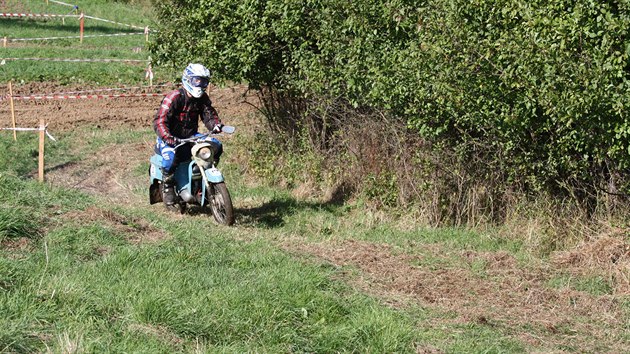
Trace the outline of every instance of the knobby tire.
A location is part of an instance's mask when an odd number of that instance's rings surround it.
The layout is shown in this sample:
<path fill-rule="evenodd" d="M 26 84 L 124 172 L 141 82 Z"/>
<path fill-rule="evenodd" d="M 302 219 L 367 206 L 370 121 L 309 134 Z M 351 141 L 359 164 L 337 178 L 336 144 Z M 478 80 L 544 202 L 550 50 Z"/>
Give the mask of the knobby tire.
<path fill-rule="evenodd" d="M 214 218 L 219 224 L 228 225 L 232 225 L 234 222 L 234 214 L 232 202 L 230 195 L 225 183 L 221 182 L 222 183 L 216 183 L 210 184 L 210 188 L 207 189 L 208 193 L 208 200 L 210 209 Z"/>

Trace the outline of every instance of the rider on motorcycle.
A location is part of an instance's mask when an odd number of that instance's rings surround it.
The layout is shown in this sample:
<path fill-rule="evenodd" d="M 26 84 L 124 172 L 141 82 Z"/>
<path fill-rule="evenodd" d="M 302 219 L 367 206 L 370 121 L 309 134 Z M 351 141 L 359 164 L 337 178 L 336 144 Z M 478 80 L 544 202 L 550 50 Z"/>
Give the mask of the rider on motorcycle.
<path fill-rule="evenodd" d="M 205 90 L 209 83 L 210 71 L 201 64 L 189 64 L 184 71 L 182 77 L 182 88 L 172 91 L 164 97 L 153 121 L 153 128 L 157 135 L 156 150 L 163 158 L 162 170 L 163 178 L 163 200 L 166 205 L 173 205 L 176 199 L 174 187 L 174 180 L 173 176 L 178 162 L 190 159 L 191 155 L 191 148 L 189 144 L 179 147 L 175 151 L 175 147 L 184 139 L 199 135 L 198 124 L 200 116 L 207 130 L 214 133 L 221 132 L 222 123 Z M 217 164 L 222 151 L 222 144 L 216 139 L 211 139 L 215 144 L 215 164 Z"/>

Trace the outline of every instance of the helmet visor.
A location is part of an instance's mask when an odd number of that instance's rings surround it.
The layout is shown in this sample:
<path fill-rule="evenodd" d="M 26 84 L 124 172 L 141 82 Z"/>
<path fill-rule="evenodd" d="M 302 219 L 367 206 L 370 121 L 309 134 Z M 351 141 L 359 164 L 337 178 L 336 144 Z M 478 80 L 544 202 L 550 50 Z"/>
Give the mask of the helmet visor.
<path fill-rule="evenodd" d="M 207 87 L 209 83 L 209 79 L 205 77 L 193 76 L 190 80 L 190 84 L 194 87 L 206 88 Z"/>

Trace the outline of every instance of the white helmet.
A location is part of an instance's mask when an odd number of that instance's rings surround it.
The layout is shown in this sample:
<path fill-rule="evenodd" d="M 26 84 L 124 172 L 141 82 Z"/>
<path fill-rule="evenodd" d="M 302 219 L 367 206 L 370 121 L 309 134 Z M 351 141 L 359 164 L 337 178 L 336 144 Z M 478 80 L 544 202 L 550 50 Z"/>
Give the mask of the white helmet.
<path fill-rule="evenodd" d="M 188 93 L 194 97 L 197 98 L 201 97 L 209 83 L 210 72 L 207 68 L 200 64 L 189 64 L 183 72 L 182 81 L 183 86 Z"/>

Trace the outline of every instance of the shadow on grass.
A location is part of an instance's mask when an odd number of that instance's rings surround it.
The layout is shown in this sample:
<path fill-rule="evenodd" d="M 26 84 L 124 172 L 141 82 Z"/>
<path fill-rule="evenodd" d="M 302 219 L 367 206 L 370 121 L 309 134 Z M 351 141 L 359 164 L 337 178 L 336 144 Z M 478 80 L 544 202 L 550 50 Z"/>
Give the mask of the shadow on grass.
<path fill-rule="evenodd" d="M 352 193 L 352 189 L 346 185 L 340 185 L 332 194 L 329 200 L 322 202 L 315 202 L 301 201 L 291 197 L 280 197 L 274 198 L 258 207 L 246 209 L 236 209 L 235 212 L 238 224 L 245 226 L 249 226 L 267 228 L 275 228 L 284 226 L 286 217 L 296 214 L 305 210 L 323 211 L 335 214 L 341 213 L 341 209 Z"/>
<path fill-rule="evenodd" d="M 54 166 L 44 168 L 44 174 L 45 174 L 59 170 L 64 170 L 67 168 L 72 168 L 78 165 L 78 163 L 74 161 L 68 161 L 70 162 L 61 163 Z M 20 174 L 19 175 L 29 179 L 34 179 L 38 178 L 39 171 L 37 170 L 29 169 L 28 171 Z"/>
<path fill-rule="evenodd" d="M 54 166 L 48 167 L 44 169 L 45 174 L 46 173 L 51 172 L 58 170 L 64 170 L 64 169 L 73 167 L 78 165 L 79 164 L 75 161 L 69 161 L 67 162 L 61 163 Z M 37 173 L 36 171 L 33 173 Z"/>

